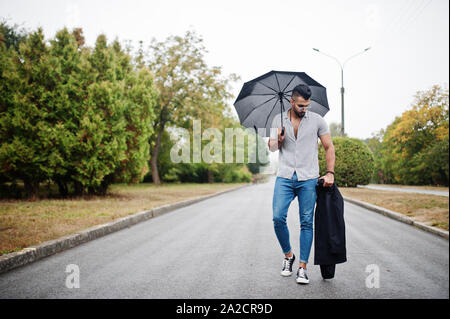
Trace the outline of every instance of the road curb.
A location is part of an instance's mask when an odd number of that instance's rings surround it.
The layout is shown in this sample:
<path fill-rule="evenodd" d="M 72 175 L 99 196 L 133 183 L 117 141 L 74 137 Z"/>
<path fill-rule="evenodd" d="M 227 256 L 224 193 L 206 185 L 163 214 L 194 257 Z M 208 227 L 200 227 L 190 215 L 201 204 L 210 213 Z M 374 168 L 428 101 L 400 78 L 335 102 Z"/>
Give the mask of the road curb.
<path fill-rule="evenodd" d="M 40 244 L 31 246 L 18 251 L 0 256 L 0 274 L 15 268 L 25 265 L 43 258 L 65 250 L 93 240 L 106 235 L 134 225 L 143 221 L 159 216 L 176 209 L 191 205 L 198 202 L 233 191 L 250 186 L 255 184 L 246 184 L 238 187 L 199 197 L 157 207 L 152 209 L 139 212 L 135 214 L 120 218 L 108 223 L 95 226 L 80 231 L 57 239 L 44 242 Z"/>
<path fill-rule="evenodd" d="M 439 193 L 433 193 L 433 191 L 426 190 L 422 191 L 421 191 L 417 189 L 411 189 L 407 188 L 404 190 L 396 189 L 390 188 L 392 187 L 387 187 L 383 190 L 382 187 L 377 187 L 375 188 L 368 185 L 357 185 L 357 188 L 370 189 L 374 190 L 389 191 L 393 191 L 402 193 L 415 194 L 430 195 L 448 197 L 448 194 L 442 191 L 435 191 Z"/>
<path fill-rule="evenodd" d="M 449 238 L 449 232 L 432 226 L 427 225 L 421 222 L 416 221 L 410 217 L 394 211 L 365 202 L 357 200 L 347 197 L 343 196 L 344 200 L 354 204 L 360 206 L 388 217 L 396 220 L 416 227 L 423 230 L 434 234 L 444 238 L 448 240 Z"/>

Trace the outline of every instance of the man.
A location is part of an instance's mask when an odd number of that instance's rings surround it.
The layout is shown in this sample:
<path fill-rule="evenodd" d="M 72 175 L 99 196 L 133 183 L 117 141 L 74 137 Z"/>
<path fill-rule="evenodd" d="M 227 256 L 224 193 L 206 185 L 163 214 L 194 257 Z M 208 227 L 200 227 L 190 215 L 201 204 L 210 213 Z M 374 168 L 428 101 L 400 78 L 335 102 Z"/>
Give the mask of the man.
<path fill-rule="evenodd" d="M 308 284 L 309 280 L 306 271 L 313 239 L 313 221 L 314 209 L 317 196 L 315 188 L 319 178 L 318 149 L 318 139 L 319 137 L 326 152 L 327 173 L 319 179 L 324 179 L 324 187 L 332 186 L 334 182 L 334 175 L 335 153 L 328 126 L 325 120 L 318 114 L 308 110 L 310 104 L 311 90 L 307 85 L 299 85 L 294 88 L 290 102 L 292 107 L 287 111 L 274 117 L 272 124 L 271 134 L 268 144 L 271 152 L 279 150 L 279 166 L 274 189 L 273 202 L 273 219 L 275 233 L 285 256 L 281 276 L 292 276 L 292 268 L 295 258 L 290 246 L 289 232 L 286 222 L 288 209 L 293 199 L 297 196 L 298 198 L 300 221 L 300 260 L 296 281 L 300 284 Z M 284 133 L 282 132 L 280 115 L 283 116 Z"/>

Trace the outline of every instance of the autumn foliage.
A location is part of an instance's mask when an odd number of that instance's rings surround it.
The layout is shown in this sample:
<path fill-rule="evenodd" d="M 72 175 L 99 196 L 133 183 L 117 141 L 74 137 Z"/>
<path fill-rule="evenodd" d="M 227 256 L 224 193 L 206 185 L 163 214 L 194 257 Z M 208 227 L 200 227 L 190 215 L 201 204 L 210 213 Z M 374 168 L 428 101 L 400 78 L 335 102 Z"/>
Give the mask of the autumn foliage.
<path fill-rule="evenodd" d="M 371 139 L 367 141 L 376 158 L 374 181 L 382 183 L 420 185 L 449 185 L 449 108 L 448 89 L 435 85 L 428 90 L 417 92 L 410 108 L 392 122 L 386 129 L 379 132 Z"/>

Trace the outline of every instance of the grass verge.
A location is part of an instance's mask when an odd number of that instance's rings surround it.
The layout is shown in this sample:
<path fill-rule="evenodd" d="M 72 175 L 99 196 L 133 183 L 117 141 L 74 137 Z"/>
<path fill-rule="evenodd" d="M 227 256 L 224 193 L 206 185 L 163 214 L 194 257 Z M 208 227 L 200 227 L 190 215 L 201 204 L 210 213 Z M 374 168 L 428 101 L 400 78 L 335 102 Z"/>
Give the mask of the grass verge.
<path fill-rule="evenodd" d="M 428 225 L 440 228 L 445 230 L 449 230 L 449 197 L 422 194 L 395 192 L 380 190 L 357 188 L 345 188 L 343 187 L 339 189 L 343 196 L 370 203 L 411 217 L 417 221 L 422 222 Z"/>
<path fill-rule="evenodd" d="M 147 183 L 133 185 L 119 184 L 111 185 L 106 197 L 95 196 L 67 199 L 54 199 L 50 198 L 34 201 L 11 199 L 0 199 L 0 255 L 16 251 L 40 243 L 74 233 L 80 230 L 101 224 L 145 210 L 180 201 L 199 197 L 244 185 L 246 183 L 180 184 L 166 184 L 159 186 Z"/>

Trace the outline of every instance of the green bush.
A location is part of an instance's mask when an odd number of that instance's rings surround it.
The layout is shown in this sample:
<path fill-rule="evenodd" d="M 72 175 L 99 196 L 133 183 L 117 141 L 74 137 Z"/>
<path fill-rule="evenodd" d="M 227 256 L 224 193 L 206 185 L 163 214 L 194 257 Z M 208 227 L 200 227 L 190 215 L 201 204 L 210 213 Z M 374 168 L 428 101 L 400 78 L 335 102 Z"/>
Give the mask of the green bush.
<path fill-rule="evenodd" d="M 365 185 L 370 182 L 374 169 L 374 158 L 369 148 L 360 140 L 354 138 L 342 137 L 335 137 L 332 139 L 335 149 L 336 160 L 335 163 L 335 181 L 336 185 L 344 187 L 356 187 L 356 185 Z M 325 153 L 324 149 L 320 145 L 319 150 L 319 157 L 320 175 L 323 176 L 327 170 L 326 163 Z"/>
<path fill-rule="evenodd" d="M 222 181 L 225 183 L 234 183 L 247 182 L 251 182 L 252 178 L 252 174 L 251 173 L 246 166 L 242 166 L 239 170 L 238 167 L 233 167 L 233 169 L 226 170 Z"/>
<path fill-rule="evenodd" d="M 164 182 L 177 182 L 200 183 L 206 183 L 209 181 L 208 176 L 208 170 L 211 170 L 213 178 L 213 182 L 226 183 L 232 183 L 251 182 L 252 178 L 252 174 L 245 165 L 231 164 L 210 165 L 203 163 L 179 163 L 173 165 L 163 177 Z"/>

